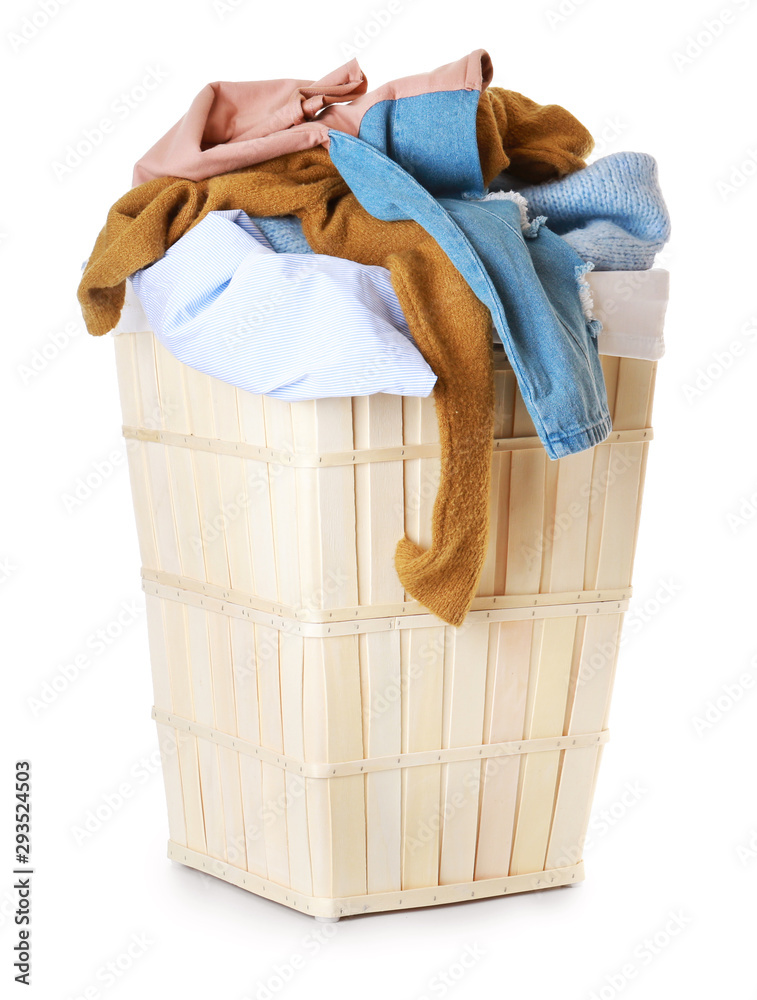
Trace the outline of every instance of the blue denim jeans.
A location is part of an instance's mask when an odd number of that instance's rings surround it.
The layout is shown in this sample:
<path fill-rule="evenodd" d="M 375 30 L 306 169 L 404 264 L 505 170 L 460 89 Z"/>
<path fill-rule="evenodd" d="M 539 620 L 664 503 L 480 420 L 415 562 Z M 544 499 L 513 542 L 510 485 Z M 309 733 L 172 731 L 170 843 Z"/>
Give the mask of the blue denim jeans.
<path fill-rule="evenodd" d="M 414 219 L 438 242 L 479 299 L 489 308 L 495 328 L 511 361 L 525 405 L 548 454 L 553 460 L 589 448 L 608 437 L 611 424 L 596 337 L 600 324 L 584 315 L 579 289 L 587 266 L 565 241 L 537 222 L 522 230 L 520 205 L 505 199 L 482 199 L 484 192 L 474 128 L 450 133 L 440 123 L 441 95 L 435 94 L 436 102 L 407 97 L 380 104 L 382 129 L 365 130 L 383 149 L 359 137 L 333 130 L 330 134 L 330 157 L 363 207 L 372 215 L 386 221 Z M 444 92 L 454 113 L 475 119 L 476 103 L 465 97 L 474 91 Z M 393 141 L 393 128 L 398 127 L 402 141 Z M 459 143 L 451 160 L 446 147 Z M 391 115 L 383 104 L 398 106 Z"/>

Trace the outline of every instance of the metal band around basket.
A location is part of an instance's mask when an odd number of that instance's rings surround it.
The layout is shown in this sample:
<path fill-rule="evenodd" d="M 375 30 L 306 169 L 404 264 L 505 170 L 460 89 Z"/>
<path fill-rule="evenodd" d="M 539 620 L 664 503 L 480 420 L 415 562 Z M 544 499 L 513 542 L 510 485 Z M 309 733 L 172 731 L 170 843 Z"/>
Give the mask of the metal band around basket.
<path fill-rule="evenodd" d="M 163 585 L 170 590 L 183 590 L 258 611 L 265 615 L 316 623 L 333 623 L 412 615 L 428 615 L 427 609 L 417 601 L 330 608 L 312 608 L 305 606 L 294 606 L 264 600 L 240 590 L 163 571 L 142 567 L 142 580 Z M 621 588 L 607 588 L 600 591 L 574 591 L 519 595 L 506 595 L 475 597 L 469 610 L 476 611 L 533 608 L 561 605 L 586 605 L 609 601 L 628 601 L 632 595 L 632 586 Z"/>
<path fill-rule="evenodd" d="M 257 759 L 264 763 L 272 765 L 308 778 L 329 778 L 433 764 L 444 764 L 513 756 L 536 752 L 570 750 L 603 745 L 609 738 L 609 729 L 591 733 L 533 739 L 527 739 L 473 746 L 420 751 L 337 762 L 306 762 L 198 722 L 189 720 L 153 706 L 152 717 L 156 722 Z"/>
<path fill-rule="evenodd" d="M 238 618 L 295 636 L 308 637 L 338 636 L 416 628 L 446 627 L 447 623 L 430 613 L 362 619 L 355 621 L 337 621 L 330 623 L 307 622 L 242 606 L 235 603 L 143 579 L 142 588 L 146 594 Z M 497 608 L 469 612 L 461 626 L 509 621 L 540 619 L 578 615 L 617 614 L 628 610 L 629 600 L 604 600 L 596 602 L 545 605 L 538 607 Z"/>
<path fill-rule="evenodd" d="M 125 438 L 220 454 L 298 468 L 316 468 L 346 466 L 377 462 L 401 461 L 438 457 L 441 453 L 439 443 L 417 444 L 314 454 L 294 453 L 250 444 L 203 437 L 171 431 L 123 425 L 122 430 Z M 494 439 L 493 452 L 501 452 L 543 449 L 543 444 L 537 436 Z M 653 436 L 653 429 L 649 428 L 612 431 L 607 439 L 596 446 L 649 441 Z"/>

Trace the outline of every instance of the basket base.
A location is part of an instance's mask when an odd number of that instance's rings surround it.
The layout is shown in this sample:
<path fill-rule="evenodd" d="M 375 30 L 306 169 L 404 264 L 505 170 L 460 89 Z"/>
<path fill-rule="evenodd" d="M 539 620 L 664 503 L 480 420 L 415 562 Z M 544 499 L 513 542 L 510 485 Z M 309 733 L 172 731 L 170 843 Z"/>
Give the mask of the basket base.
<path fill-rule="evenodd" d="M 168 857 L 172 860 L 219 878 L 256 894 L 314 917 L 336 920 L 342 917 L 370 913 L 438 905 L 575 884 L 585 879 L 583 860 L 574 865 L 537 872 L 490 879 L 388 892 L 332 898 L 312 896 L 300 893 L 205 854 L 192 850 L 172 841 L 168 841 Z"/>

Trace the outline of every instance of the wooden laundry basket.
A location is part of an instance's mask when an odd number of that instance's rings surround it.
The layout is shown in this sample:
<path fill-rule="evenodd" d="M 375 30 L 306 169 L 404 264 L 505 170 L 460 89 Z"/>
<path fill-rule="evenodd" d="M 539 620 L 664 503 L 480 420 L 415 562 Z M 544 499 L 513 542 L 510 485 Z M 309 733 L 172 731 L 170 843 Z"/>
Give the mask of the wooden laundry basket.
<path fill-rule="evenodd" d="M 427 545 L 440 461 L 433 401 L 385 395 L 292 403 L 253 395 L 182 365 L 145 331 L 114 337 L 147 607 L 155 702 L 168 806 L 171 858 L 319 918 L 437 904 L 568 884 L 583 879 L 582 848 L 606 727 L 620 628 L 628 602 L 647 452 L 656 361 L 602 356 L 614 430 L 605 444 L 554 463 L 545 456 L 503 354 L 496 365 L 496 421 L 489 553 L 473 609 L 461 629 L 449 628 L 404 594 L 393 567 L 394 547 L 403 533 Z"/>

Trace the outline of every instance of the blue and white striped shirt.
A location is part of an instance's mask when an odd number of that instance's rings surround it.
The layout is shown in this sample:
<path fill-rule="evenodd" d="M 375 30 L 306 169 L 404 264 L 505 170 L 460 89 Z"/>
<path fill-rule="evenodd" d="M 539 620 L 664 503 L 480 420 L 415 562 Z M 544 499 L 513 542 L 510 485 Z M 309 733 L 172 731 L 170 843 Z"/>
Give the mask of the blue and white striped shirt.
<path fill-rule="evenodd" d="M 180 238 L 159 261 L 133 274 L 131 280 L 156 336 L 174 356 L 191 367 L 249 391 L 292 401 L 337 396 L 367 395 L 378 392 L 428 397 L 437 379 L 413 341 L 386 268 L 319 254 L 276 253 L 268 239 L 242 210 L 213 211 Z"/>

